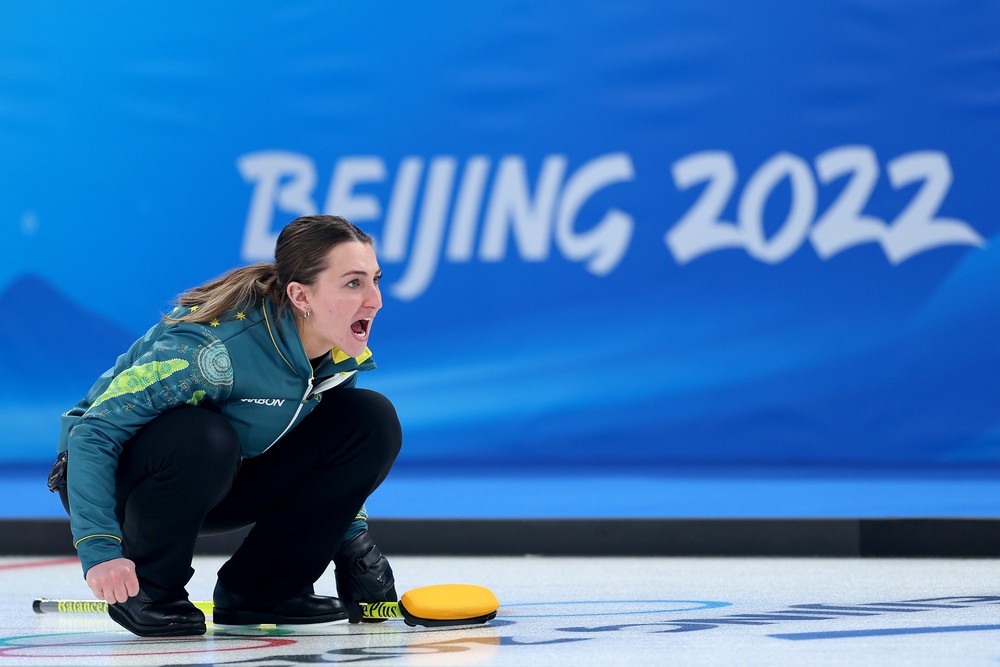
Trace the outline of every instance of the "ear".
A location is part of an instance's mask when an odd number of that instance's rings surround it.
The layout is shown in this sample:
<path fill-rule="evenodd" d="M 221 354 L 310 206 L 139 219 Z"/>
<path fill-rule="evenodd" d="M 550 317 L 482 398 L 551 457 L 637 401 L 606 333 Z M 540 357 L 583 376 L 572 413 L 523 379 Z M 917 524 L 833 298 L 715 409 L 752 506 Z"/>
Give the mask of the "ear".
<path fill-rule="evenodd" d="M 310 311 L 310 303 L 309 294 L 306 286 L 299 282 L 291 281 L 286 288 L 286 293 L 290 302 L 300 314 Z"/>

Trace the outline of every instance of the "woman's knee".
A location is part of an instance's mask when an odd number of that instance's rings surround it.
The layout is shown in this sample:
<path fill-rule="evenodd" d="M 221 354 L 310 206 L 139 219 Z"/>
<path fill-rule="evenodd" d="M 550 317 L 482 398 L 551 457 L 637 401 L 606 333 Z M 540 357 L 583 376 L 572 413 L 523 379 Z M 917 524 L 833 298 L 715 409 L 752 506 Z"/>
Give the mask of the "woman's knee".
<path fill-rule="evenodd" d="M 135 495 L 137 490 L 156 488 L 185 499 L 188 507 L 209 507 L 215 504 L 231 487 L 240 463 L 240 448 L 237 433 L 223 416 L 203 408 L 187 406 L 164 412 L 146 425 L 123 448 L 116 471 L 116 494 L 121 513 L 127 504 L 139 507 L 143 501 Z"/>
<path fill-rule="evenodd" d="M 376 435 L 376 439 L 384 448 L 385 453 L 394 459 L 401 449 L 402 439 L 402 428 L 395 407 L 388 398 L 377 392 L 364 389 L 355 389 L 354 391 L 360 392 L 359 399 L 366 407 L 364 414 L 367 416 L 367 422 L 369 426 Z"/>
<path fill-rule="evenodd" d="M 202 429 L 201 434 L 205 458 L 221 464 L 225 463 L 238 462 L 241 455 L 241 446 L 239 437 L 231 423 L 224 417 L 216 413 L 202 409 L 201 412 L 205 413 L 207 417 L 200 420 Z"/>
<path fill-rule="evenodd" d="M 134 444 L 149 450 L 161 452 L 161 460 L 176 458 L 186 467 L 198 467 L 205 472 L 216 471 L 224 475 L 233 475 L 240 460 L 241 447 L 238 435 L 227 419 L 219 413 L 200 407 L 185 406 L 163 413 L 141 431 Z"/>
<path fill-rule="evenodd" d="M 339 391 L 329 396 L 330 402 L 326 407 L 331 410 L 330 416 L 340 421 L 349 415 L 359 432 L 365 434 L 365 449 L 371 454 L 379 453 L 383 459 L 394 460 L 400 450 L 402 442 L 402 431 L 399 418 L 392 402 L 382 394 L 368 389 L 352 388 Z"/>

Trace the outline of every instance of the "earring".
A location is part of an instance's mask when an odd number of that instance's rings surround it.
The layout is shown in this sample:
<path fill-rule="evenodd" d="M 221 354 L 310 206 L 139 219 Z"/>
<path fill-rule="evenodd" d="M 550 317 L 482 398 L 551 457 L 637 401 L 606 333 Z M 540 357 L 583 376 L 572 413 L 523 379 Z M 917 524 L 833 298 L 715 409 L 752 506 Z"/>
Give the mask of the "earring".
<path fill-rule="evenodd" d="M 307 310 L 304 311 L 304 317 L 307 318 L 310 316 L 311 312 L 311 311 L 307 309 Z"/>

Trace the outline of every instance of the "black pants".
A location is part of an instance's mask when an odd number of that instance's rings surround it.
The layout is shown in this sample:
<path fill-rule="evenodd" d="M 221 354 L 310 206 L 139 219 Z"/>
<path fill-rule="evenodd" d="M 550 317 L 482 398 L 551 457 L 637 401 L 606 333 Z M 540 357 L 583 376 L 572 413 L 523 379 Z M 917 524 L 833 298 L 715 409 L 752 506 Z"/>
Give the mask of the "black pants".
<path fill-rule="evenodd" d="M 218 533 L 253 526 L 240 547 L 218 572 L 219 580 L 230 592 L 263 602 L 279 600 L 309 591 L 328 567 L 346 531 L 364 502 L 386 477 L 401 447 L 401 430 L 393 405 L 382 395 L 362 388 L 328 390 L 310 415 L 261 456 L 240 461 L 240 444 L 233 428 L 223 416 L 206 408 L 182 407 L 164 413 L 141 429 L 123 448 L 116 475 L 117 515 L 123 531 L 123 555 L 134 561 L 141 589 L 154 599 L 185 598 L 197 534 Z"/>

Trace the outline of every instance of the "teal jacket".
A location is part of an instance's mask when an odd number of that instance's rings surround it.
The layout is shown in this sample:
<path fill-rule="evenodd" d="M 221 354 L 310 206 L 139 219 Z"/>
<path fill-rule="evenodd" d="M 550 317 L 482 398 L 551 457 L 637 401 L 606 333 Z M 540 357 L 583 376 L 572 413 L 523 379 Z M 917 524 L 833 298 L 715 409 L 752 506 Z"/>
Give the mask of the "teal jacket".
<path fill-rule="evenodd" d="M 280 315 L 268 299 L 261 304 L 236 310 L 210 323 L 181 323 L 162 320 L 118 358 L 114 366 L 100 377 L 83 400 L 62 416 L 59 451 L 69 451 L 68 488 L 73 539 L 85 572 L 98 563 L 122 556 L 122 533 L 115 514 L 115 471 L 123 445 L 144 425 L 164 411 L 182 405 L 211 401 L 234 426 L 245 458 L 257 456 L 275 444 L 310 413 L 328 388 L 354 386 L 358 371 L 375 368 L 369 349 L 355 359 L 335 348 L 315 370 L 306 355 L 290 310 Z M 190 310 L 178 307 L 170 314 L 177 317 Z M 359 532 L 363 524 L 352 526 L 348 534 Z M 365 521 L 364 507 L 355 523 Z"/>

